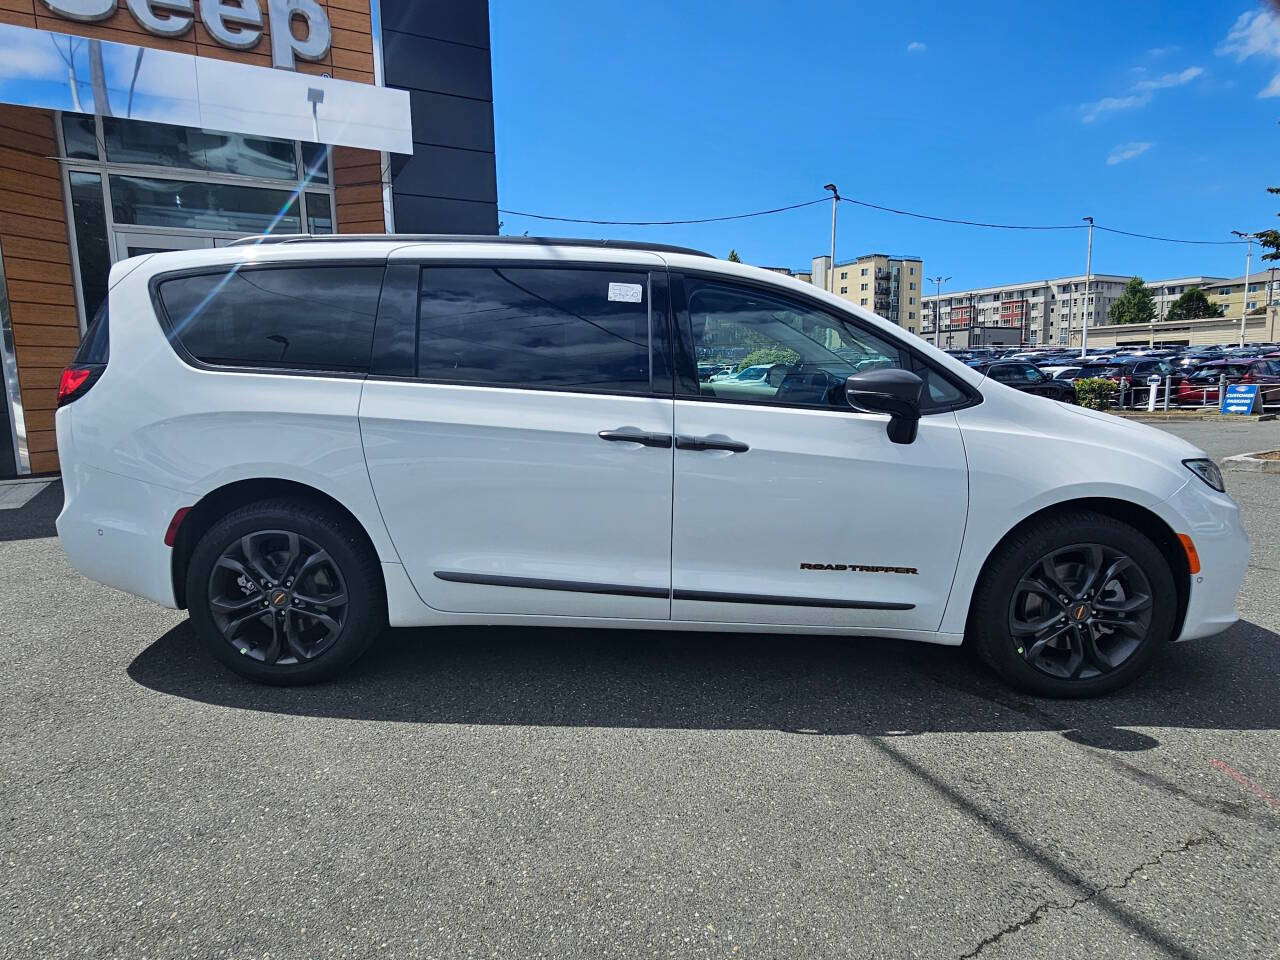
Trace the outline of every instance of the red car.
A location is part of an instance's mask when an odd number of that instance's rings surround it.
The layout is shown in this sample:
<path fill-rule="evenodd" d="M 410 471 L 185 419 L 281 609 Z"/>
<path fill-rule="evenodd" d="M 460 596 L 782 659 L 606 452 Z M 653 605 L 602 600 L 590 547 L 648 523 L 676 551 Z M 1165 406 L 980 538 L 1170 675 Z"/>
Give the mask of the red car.
<path fill-rule="evenodd" d="M 1256 383 L 1260 385 L 1259 393 L 1264 405 L 1280 404 L 1280 361 L 1268 359 L 1232 359 L 1209 362 L 1199 367 L 1180 383 L 1175 395 L 1177 404 L 1215 406 L 1220 405 L 1219 387 L 1224 375 L 1228 384 L 1239 383 Z"/>

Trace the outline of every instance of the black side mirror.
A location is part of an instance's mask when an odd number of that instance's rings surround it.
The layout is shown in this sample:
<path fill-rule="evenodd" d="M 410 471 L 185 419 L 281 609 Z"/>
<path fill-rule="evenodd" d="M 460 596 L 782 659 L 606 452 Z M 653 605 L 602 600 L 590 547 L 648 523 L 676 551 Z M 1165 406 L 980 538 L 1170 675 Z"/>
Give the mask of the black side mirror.
<path fill-rule="evenodd" d="M 923 379 L 909 371 L 901 369 L 878 369 L 852 375 L 847 378 L 845 385 L 846 399 L 856 411 L 871 413 L 886 413 L 890 415 L 887 433 L 893 443 L 911 444 L 916 438 L 921 404 L 925 385 Z"/>

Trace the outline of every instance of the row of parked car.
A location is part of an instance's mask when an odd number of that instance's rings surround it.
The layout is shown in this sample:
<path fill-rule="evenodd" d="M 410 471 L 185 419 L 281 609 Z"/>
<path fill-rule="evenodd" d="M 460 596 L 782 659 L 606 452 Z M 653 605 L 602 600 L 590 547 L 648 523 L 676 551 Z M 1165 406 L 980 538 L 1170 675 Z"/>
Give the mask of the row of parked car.
<path fill-rule="evenodd" d="M 1083 359 L 1078 350 L 1069 352 L 1053 349 L 1029 350 L 949 351 L 955 356 L 992 378 L 1024 391 L 1074 403 L 1076 379 L 1102 378 L 1114 381 L 1119 388 L 1116 403 L 1146 404 L 1151 376 L 1160 377 L 1157 397 L 1162 403 L 1167 383 L 1170 405 L 1218 406 L 1222 383 L 1257 383 L 1264 405 L 1280 404 L 1280 344 L 1260 343 L 1241 347 L 1216 346 L 1120 351 L 1090 350 Z"/>

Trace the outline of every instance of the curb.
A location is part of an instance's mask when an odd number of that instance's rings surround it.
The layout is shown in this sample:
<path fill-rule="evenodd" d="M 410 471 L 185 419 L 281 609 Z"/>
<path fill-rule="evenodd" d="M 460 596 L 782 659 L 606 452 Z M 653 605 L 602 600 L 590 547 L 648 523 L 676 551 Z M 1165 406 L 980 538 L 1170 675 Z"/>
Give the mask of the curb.
<path fill-rule="evenodd" d="M 1147 423 L 1196 422 L 1215 422 L 1228 423 L 1273 421 L 1277 419 L 1277 414 L 1269 413 L 1254 415 L 1195 414 L 1191 413 L 1163 415 L 1159 413 L 1152 413 L 1145 411 L 1120 413 L 1112 411 L 1106 411 L 1124 419 Z"/>
<path fill-rule="evenodd" d="M 1233 470 L 1266 473 L 1280 474 L 1280 459 L 1263 459 L 1261 454 L 1274 453 L 1278 451 L 1259 451 L 1252 453 L 1237 455 L 1225 458 L 1222 463 L 1225 468 Z"/>

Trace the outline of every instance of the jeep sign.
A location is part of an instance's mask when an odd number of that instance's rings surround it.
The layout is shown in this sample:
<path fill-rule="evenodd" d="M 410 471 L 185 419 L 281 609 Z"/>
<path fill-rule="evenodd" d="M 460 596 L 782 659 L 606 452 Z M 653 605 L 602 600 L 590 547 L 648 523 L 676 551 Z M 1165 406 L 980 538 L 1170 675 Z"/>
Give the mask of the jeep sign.
<path fill-rule="evenodd" d="M 331 40 L 330 26 L 323 8 L 314 0 L 267 0 L 273 66 L 293 70 L 296 58 L 313 61 L 322 59 L 329 51 Z M 199 11 L 204 26 L 218 43 L 237 49 L 250 49 L 261 39 L 263 20 L 259 0 L 200 0 Z M 142 28 L 158 36 L 173 38 L 185 34 L 194 24 L 194 0 L 126 0 L 130 12 Z M 115 14 L 119 0 L 41 0 L 55 14 L 78 21 L 89 22 L 104 20 Z M 293 35 L 291 24 L 295 17 L 306 22 L 305 38 L 300 40 Z"/>

